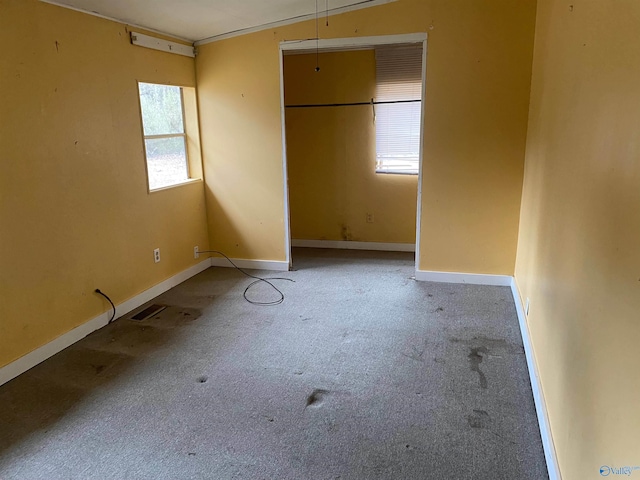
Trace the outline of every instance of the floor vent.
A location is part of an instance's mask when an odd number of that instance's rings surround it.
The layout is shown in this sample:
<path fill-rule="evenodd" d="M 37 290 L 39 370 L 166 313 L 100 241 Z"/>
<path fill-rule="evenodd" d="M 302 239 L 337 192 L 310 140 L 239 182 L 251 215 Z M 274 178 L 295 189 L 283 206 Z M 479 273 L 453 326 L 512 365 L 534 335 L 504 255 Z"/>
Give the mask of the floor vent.
<path fill-rule="evenodd" d="M 131 320 L 142 321 L 147 319 L 159 313 L 168 307 L 164 305 L 160 305 L 154 304 L 139 312 L 135 315 L 131 317 Z"/>

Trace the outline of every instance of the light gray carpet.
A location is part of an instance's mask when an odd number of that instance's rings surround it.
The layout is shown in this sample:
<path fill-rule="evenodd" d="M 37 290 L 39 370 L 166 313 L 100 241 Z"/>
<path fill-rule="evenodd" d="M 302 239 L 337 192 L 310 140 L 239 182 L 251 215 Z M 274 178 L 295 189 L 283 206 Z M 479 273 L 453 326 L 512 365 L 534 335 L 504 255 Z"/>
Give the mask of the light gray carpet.
<path fill-rule="evenodd" d="M 0 388 L 0 479 L 444 479 L 539 480 L 547 478 L 541 443 L 514 304 L 508 288 L 415 282 L 412 254 L 299 249 L 294 251 L 296 271 L 275 274 L 293 279 L 296 283 L 278 282 L 287 297 L 282 305 L 271 307 L 252 306 L 241 298 L 249 279 L 233 269 L 211 268 L 154 300 L 172 306 L 155 318 L 138 323 L 124 317 Z M 258 299 L 272 299 L 272 293 L 263 284 L 251 292 Z"/>

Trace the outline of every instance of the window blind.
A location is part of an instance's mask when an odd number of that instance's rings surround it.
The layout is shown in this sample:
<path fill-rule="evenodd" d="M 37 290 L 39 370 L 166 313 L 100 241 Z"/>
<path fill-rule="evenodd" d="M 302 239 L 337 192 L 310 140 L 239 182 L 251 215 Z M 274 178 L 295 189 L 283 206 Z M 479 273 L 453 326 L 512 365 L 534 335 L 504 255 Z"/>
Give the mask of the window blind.
<path fill-rule="evenodd" d="M 419 166 L 420 137 L 422 101 L 422 44 L 406 46 L 380 47 L 376 48 L 376 102 L 414 101 L 407 103 L 393 103 L 376 105 L 376 173 L 400 173 L 417 174 Z"/>

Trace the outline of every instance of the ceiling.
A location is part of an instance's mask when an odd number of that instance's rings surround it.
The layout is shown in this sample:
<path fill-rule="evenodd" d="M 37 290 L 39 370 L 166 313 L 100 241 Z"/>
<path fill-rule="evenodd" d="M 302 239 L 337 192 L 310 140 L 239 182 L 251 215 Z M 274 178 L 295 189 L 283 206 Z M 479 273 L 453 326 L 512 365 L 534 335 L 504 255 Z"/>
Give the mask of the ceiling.
<path fill-rule="evenodd" d="M 295 19 L 302 20 L 309 15 L 315 16 L 316 8 L 316 0 L 136 0 L 42 0 L 48 3 L 64 6 L 113 19 L 129 24 L 173 35 L 180 38 L 192 41 L 200 41 L 249 29 L 254 30 L 266 25 Z M 330 12 L 336 13 L 346 7 L 362 8 L 386 3 L 391 0 L 317 0 L 318 6 L 323 16 L 328 6 Z"/>

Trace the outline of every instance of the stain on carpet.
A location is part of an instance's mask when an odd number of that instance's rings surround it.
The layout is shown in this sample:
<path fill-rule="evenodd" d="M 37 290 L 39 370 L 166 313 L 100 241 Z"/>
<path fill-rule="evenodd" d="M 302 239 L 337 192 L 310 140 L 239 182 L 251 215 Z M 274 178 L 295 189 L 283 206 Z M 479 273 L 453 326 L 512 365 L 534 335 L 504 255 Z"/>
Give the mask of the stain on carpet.
<path fill-rule="evenodd" d="M 483 371 L 480 369 L 480 365 L 483 361 L 483 356 L 488 354 L 488 349 L 485 347 L 478 347 L 474 348 L 471 348 L 471 351 L 468 356 L 471 370 L 479 374 L 480 385 L 482 389 L 487 389 L 488 385 L 487 379 Z"/>
<path fill-rule="evenodd" d="M 307 398 L 306 403 L 306 407 L 320 407 L 323 403 L 330 392 L 326 390 L 320 389 L 315 389 Z"/>

